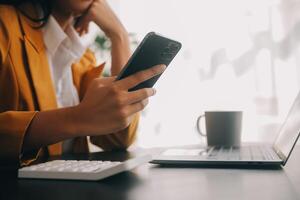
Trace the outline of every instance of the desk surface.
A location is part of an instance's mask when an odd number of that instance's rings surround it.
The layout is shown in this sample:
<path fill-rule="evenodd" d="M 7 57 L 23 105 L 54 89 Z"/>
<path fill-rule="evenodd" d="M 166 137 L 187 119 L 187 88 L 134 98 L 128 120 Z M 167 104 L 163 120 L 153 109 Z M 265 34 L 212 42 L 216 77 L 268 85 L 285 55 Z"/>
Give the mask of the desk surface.
<path fill-rule="evenodd" d="M 161 199 L 168 200 L 186 199 L 190 200 L 197 199 L 203 199 L 207 200 L 214 199 L 260 199 L 285 200 L 300 199 L 300 147 L 297 147 L 293 153 L 287 165 L 282 169 L 270 169 L 266 170 L 256 169 L 231 169 L 209 168 L 167 168 L 152 164 L 146 164 L 135 169 L 129 172 L 125 172 L 97 182 L 71 181 L 39 180 L 17 180 L 15 173 L 1 173 L 0 186 L 1 184 L 0 199 L 15 199 L 46 200 L 87 199 L 92 200 L 97 199 L 140 200 L 144 199 L 149 200 Z M 128 155 L 128 153 L 120 152 L 112 153 L 98 153 L 86 155 L 77 155 L 66 158 L 93 159 L 105 159 L 113 157 L 116 160 Z"/>

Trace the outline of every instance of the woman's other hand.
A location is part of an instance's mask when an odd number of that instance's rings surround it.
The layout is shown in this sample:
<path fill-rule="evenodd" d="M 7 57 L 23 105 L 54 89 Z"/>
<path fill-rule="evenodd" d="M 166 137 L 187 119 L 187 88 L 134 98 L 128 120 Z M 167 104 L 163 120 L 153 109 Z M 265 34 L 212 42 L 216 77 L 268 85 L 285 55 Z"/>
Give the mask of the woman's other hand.
<path fill-rule="evenodd" d="M 76 30 L 78 31 L 80 35 L 84 34 L 88 32 L 88 26 L 91 21 L 95 22 L 104 32 L 111 42 L 111 75 L 113 76 L 118 75 L 128 60 L 131 54 L 130 47 L 129 37 L 127 31 L 113 11 L 105 0 L 94 0 L 82 16 L 80 16 L 75 26 Z"/>
<path fill-rule="evenodd" d="M 118 18 L 105 0 L 94 0 L 87 11 L 81 16 L 75 26 L 76 30 L 79 32 L 80 36 L 88 31 L 88 26 L 91 21 L 95 22 L 104 32 L 107 36 L 107 37 L 111 38 L 118 37 L 123 34 L 127 34 L 126 30 Z"/>

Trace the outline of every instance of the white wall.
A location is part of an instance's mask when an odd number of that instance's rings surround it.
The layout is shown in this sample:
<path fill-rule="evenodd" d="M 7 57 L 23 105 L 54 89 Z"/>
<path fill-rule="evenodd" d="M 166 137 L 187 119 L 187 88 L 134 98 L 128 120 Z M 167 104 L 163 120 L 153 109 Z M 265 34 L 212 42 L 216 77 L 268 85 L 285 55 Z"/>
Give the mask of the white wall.
<path fill-rule="evenodd" d="M 156 86 L 158 92 L 156 96 L 152 98 L 150 104 L 143 113 L 139 130 L 138 145 L 145 147 L 201 143 L 205 141 L 195 132 L 195 123 L 197 116 L 206 110 L 227 109 L 239 109 L 244 111 L 243 141 L 263 141 L 272 142 L 276 135 L 277 131 L 298 91 L 300 83 L 299 53 L 300 29 L 298 17 L 300 8 L 298 1 L 286 0 L 183 0 L 109 0 L 130 33 L 135 32 L 140 41 L 148 31 L 156 31 L 182 42 L 183 48 Z"/>

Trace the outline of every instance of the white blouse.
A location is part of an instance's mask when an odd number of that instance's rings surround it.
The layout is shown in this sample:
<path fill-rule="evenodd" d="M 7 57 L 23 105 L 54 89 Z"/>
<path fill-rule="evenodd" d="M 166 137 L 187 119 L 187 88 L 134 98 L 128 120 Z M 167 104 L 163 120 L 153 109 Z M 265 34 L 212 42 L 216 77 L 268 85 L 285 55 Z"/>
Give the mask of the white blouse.
<path fill-rule="evenodd" d="M 50 16 L 48 22 L 43 28 L 43 37 L 47 53 L 50 70 L 52 79 L 56 94 L 57 104 L 59 108 L 73 106 L 79 104 L 79 97 L 76 89 L 73 82 L 73 77 L 71 67 L 72 63 L 78 62 L 85 52 L 86 48 L 81 42 L 79 36 L 75 30 L 71 25 L 67 27 L 65 32 L 58 23 L 53 16 Z M 67 153 L 71 151 L 73 140 L 65 140 L 62 147 L 63 153 Z"/>

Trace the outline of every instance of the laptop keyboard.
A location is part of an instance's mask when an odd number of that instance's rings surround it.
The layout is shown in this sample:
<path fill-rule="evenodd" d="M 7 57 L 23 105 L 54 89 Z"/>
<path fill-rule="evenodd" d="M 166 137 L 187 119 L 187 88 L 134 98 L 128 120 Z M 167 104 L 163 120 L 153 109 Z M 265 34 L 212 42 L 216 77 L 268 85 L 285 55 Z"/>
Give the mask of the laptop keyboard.
<path fill-rule="evenodd" d="M 207 159 L 212 160 L 261 160 L 265 161 L 270 160 L 274 160 L 278 159 L 278 157 L 275 153 L 271 147 L 257 146 L 247 146 L 243 147 L 211 147 L 208 152 Z"/>

